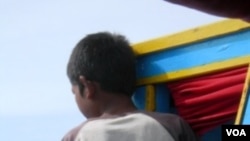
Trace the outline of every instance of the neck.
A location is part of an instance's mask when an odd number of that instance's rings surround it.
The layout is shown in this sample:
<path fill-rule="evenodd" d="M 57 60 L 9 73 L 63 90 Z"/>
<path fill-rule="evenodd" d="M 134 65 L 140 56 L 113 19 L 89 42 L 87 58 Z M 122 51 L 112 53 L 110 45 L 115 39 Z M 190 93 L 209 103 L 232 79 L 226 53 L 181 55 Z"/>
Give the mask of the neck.
<path fill-rule="evenodd" d="M 103 104 L 102 105 L 102 117 L 112 116 L 121 115 L 128 113 L 133 112 L 137 110 L 132 101 L 131 98 L 124 95 L 117 95 L 113 94 L 109 96 L 104 96 L 106 97 Z"/>

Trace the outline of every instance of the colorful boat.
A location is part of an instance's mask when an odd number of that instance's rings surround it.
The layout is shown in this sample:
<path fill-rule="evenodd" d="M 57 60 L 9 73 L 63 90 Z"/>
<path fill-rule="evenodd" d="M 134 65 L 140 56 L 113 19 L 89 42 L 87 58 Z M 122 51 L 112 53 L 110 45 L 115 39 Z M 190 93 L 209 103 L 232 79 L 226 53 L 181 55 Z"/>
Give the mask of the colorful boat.
<path fill-rule="evenodd" d="M 134 44 L 134 50 L 137 55 L 137 74 L 138 78 L 136 91 L 133 97 L 133 101 L 139 109 L 145 109 L 149 111 L 172 113 L 178 114 L 187 120 L 196 133 L 201 137 L 202 141 L 221 141 L 221 125 L 226 124 L 250 124 L 250 98 L 249 93 L 250 71 L 249 67 L 250 61 L 250 24 L 241 20 L 226 20 L 215 23 L 198 27 L 172 35 L 168 35 L 143 42 Z"/>

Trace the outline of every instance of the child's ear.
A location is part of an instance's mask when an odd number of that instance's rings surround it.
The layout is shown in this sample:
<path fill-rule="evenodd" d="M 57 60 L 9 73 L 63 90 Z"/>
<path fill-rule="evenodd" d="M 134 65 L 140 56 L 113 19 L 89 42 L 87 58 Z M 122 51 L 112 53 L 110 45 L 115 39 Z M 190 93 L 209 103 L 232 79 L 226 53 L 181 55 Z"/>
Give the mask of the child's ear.
<path fill-rule="evenodd" d="M 95 95 L 96 88 L 93 82 L 88 80 L 83 76 L 81 75 L 79 78 L 80 82 L 83 86 L 84 88 L 83 92 L 84 96 L 85 97 L 89 99 L 93 99 Z"/>

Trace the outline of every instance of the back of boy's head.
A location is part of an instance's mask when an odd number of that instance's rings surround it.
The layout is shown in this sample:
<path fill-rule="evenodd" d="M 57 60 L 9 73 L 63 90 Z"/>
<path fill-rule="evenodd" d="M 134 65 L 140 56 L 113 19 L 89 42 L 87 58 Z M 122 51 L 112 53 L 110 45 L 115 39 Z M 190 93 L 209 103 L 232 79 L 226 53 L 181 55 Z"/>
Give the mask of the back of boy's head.
<path fill-rule="evenodd" d="M 124 94 L 130 96 L 133 94 L 135 87 L 136 79 L 135 56 L 132 49 L 127 40 L 124 36 L 117 34 L 112 34 L 108 32 L 98 32 L 100 33 L 89 34 L 79 42 L 73 50 L 67 68 L 67 73 L 70 80 L 73 85 L 80 85 L 79 76 L 82 75 L 88 80 L 98 82 L 102 90 L 113 93 L 117 93 Z"/>

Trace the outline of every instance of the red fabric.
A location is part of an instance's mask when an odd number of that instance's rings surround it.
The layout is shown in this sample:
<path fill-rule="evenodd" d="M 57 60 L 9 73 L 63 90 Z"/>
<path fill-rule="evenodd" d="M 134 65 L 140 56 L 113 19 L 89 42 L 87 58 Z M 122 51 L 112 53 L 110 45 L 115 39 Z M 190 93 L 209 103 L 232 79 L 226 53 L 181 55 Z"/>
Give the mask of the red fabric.
<path fill-rule="evenodd" d="M 234 119 L 236 115 L 242 92 L 247 70 L 247 66 L 231 70 L 227 70 L 227 71 L 200 77 L 183 80 L 176 82 L 168 83 L 167 86 L 171 92 L 177 109 L 179 114 L 186 120 L 187 120 L 194 130 L 196 132 L 200 135 L 217 126 L 226 122 Z"/>

